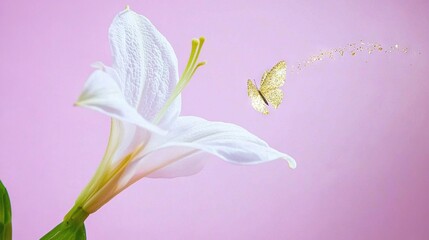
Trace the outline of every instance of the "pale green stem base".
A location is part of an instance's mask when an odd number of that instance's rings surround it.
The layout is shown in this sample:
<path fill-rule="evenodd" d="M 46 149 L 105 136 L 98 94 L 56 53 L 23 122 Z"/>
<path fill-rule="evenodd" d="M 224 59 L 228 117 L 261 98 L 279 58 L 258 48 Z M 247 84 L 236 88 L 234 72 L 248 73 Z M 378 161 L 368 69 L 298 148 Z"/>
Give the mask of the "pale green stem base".
<path fill-rule="evenodd" d="M 79 207 L 73 207 L 66 216 L 63 221 L 59 224 L 53 229 L 41 238 L 41 240 L 53 240 L 57 239 L 66 240 L 86 240 L 86 232 L 84 224 L 85 219 L 90 215 Z"/>

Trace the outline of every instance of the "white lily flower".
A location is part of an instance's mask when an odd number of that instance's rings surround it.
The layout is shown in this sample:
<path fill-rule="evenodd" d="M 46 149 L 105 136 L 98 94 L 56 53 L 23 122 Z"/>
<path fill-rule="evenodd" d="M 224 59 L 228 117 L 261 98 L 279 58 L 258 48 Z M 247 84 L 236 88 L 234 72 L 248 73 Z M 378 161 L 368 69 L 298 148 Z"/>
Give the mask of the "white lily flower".
<path fill-rule="evenodd" d="M 103 159 L 95 175 L 77 199 L 75 206 L 64 219 L 70 218 L 78 208 L 89 214 L 95 212 L 117 194 L 143 177 L 168 178 L 193 175 L 204 167 L 204 158 L 198 154 L 205 153 L 212 154 L 228 162 L 239 164 L 256 164 L 284 158 L 292 169 L 297 165 L 293 158 L 272 148 L 265 142 L 237 125 L 220 122 L 212 122 L 195 116 L 180 116 L 181 106 L 180 93 L 190 80 L 198 67 L 205 63 L 196 63 L 205 38 L 193 39 L 190 58 L 182 75 L 179 80 L 177 59 L 173 49 L 167 40 L 152 24 L 148 19 L 132 11 L 127 8 L 116 16 L 108 31 L 114 60 L 112 68 L 100 63 L 95 64 L 96 69 L 87 81 L 76 105 L 98 111 L 112 118 L 110 139 Z"/>

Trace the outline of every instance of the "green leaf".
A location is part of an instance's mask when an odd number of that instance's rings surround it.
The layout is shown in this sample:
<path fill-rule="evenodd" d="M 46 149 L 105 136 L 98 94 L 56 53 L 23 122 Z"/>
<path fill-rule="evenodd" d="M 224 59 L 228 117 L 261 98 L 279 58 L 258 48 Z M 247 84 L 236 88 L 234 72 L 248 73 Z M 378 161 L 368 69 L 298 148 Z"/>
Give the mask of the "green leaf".
<path fill-rule="evenodd" d="M 0 179 L 0 240 L 11 240 L 12 238 L 12 223 L 11 206 L 9 196 L 7 191 Z"/>

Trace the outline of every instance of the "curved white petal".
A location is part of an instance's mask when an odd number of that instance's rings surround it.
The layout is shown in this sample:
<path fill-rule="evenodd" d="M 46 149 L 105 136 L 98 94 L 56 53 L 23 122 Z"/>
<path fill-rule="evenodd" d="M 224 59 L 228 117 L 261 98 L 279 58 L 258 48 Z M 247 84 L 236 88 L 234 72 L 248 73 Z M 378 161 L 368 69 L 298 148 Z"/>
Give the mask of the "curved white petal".
<path fill-rule="evenodd" d="M 220 122 L 213 122 L 197 117 L 189 116 L 179 117 L 166 136 L 153 136 L 148 147 L 152 151 L 168 147 L 179 146 L 193 148 L 213 154 L 228 162 L 239 164 L 256 164 L 270 161 L 278 159 L 283 159 L 288 161 L 289 167 L 296 168 L 296 163 L 294 159 L 288 155 L 280 152 L 270 147 L 266 142 L 239 126 L 233 124 Z"/>
<path fill-rule="evenodd" d="M 163 136 L 157 135 L 152 135 L 151 139 L 140 157 L 132 162 L 126 169 L 119 185 L 122 188 L 128 186 L 142 177 L 157 177 L 168 178 L 192 175 L 200 171 L 204 165 L 204 158 L 201 157 L 200 153 L 205 152 L 215 155 L 228 162 L 239 164 L 255 164 L 262 163 L 278 159 L 285 159 L 291 168 L 295 168 L 296 164 L 293 158 L 272 148 L 265 142 L 237 125 L 219 122 L 211 122 L 201 118 L 187 116 L 189 117 L 179 117 L 168 134 Z"/>
<path fill-rule="evenodd" d="M 115 139 L 117 143 L 114 147 L 112 154 L 112 162 L 114 166 L 118 161 L 123 159 L 123 157 L 131 153 L 140 147 L 140 146 L 145 144 L 150 139 L 151 133 L 145 129 L 141 128 L 136 125 L 127 122 L 116 120 L 112 120 L 112 127 L 111 134 L 112 134 L 111 138 Z"/>
<path fill-rule="evenodd" d="M 196 152 L 189 152 L 189 156 L 181 158 L 180 160 L 166 166 L 162 168 L 147 175 L 147 177 L 152 178 L 171 178 L 189 176 L 196 174 L 201 171 L 204 167 L 206 162 L 201 156 L 200 151 Z M 174 148 L 163 149 L 169 151 L 174 151 Z"/>
<path fill-rule="evenodd" d="M 150 152 L 135 160 L 129 164 L 121 177 L 121 179 L 118 184 L 118 188 L 125 188 L 143 177 L 160 178 L 171 178 L 189 176 L 197 173 L 202 170 L 205 164 L 204 159 L 200 156 L 201 151 L 189 147 L 175 146 L 159 149 L 159 150 Z"/>
<path fill-rule="evenodd" d="M 75 105 L 92 109 L 98 111 L 116 119 L 134 124 L 147 130 L 161 134 L 165 134 L 165 131 L 145 119 L 132 107 L 126 102 L 115 80 L 107 73 L 101 70 L 96 70 L 91 75 L 85 84 L 84 88 Z"/>
<path fill-rule="evenodd" d="M 178 82 L 178 68 L 177 59 L 173 49 L 166 39 L 152 24 L 147 18 L 130 10 L 125 10 L 117 15 L 114 19 L 109 29 L 109 38 L 114 59 L 113 68 L 117 69 L 120 89 L 123 93 L 128 104 L 136 109 L 143 117 L 149 121 L 153 120 L 156 115 L 163 106 Z M 177 118 L 180 113 L 181 105 L 180 95 L 171 106 L 160 123 L 160 126 L 165 129 Z"/>

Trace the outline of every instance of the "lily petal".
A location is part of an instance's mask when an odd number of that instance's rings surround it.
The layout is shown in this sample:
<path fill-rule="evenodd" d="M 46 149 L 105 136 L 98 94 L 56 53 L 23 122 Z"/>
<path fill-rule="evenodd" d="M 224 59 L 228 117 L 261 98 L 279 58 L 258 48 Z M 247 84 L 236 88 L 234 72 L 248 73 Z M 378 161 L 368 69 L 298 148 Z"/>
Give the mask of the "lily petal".
<path fill-rule="evenodd" d="M 171 178 L 189 176 L 196 174 L 201 171 L 204 167 L 206 162 L 204 158 L 201 155 L 201 151 L 195 151 L 195 149 L 185 149 L 181 148 L 186 151 L 188 151 L 186 157 L 182 157 L 177 161 L 174 162 L 148 174 L 147 177 L 152 178 Z M 160 152 L 164 152 L 163 154 L 168 156 L 168 151 L 174 152 L 177 150 L 174 148 L 167 148 L 157 152 L 156 155 L 160 156 Z M 151 157 L 155 158 L 155 155 Z"/>
<path fill-rule="evenodd" d="M 147 18 L 132 11 L 127 9 L 117 15 L 113 21 L 109 29 L 109 37 L 114 60 L 113 67 L 118 71 L 120 88 L 125 97 L 127 103 L 136 109 L 147 121 L 152 121 L 161 108 L 162 108 L 178 82 L 178 65 L 176 56 L 173 49 L 167 40 L 155 27 Z M 162 128 L 167 129 L 180 113 L 181 107 L 180 95 L 171 105 L 164 117 L 159 123 Z"/>
<path fill-rule="evenodd" d="M 95 110 L 105 114 L 113 118 L 123 121 L 131 123 L 148 130 L 160 134 L 165 134 L 165 131 L 145 119 L 131 106 L 127 103 L 123 96 L 123 95 L 116 82 L 109 74 L 101 70 L 96 70 L 91 75 L 85 84 L 84 88 L 76 103 L 77 106 L 80 106 Z"/>
<path fill-rule="evenodd" d="M 167 135 L 162 136 L 158 135 L 153 135 L 141 156 L 130 164 L 122 177 L 120 188 L 128 186 L 143 177 L 159 177 L 168 178 L 192 175 L 201 170 L 204 165 L 204 160 L 199 153 L 206 152 L 214 155 L 228 162 L 245 165 L 262 163 L 278 159 L 285 159 L 291 168 L 295 168 L 296 164 L 293 158 L 272 148 L 264 141 L 239 126 L 232 124 L 220 122 L 212 122 L 198 117 L 190 116 L 179 117 Z"/>
<path fill-rule="evenodd" d="M 151 146 L 159 146 L 157 149 L 173 146 L 180 146 L 193 148 L 213 154 L 228 162 L 239 164 L 256 164 L 270 161 L 278 159 L 283 159 L 288 161 L 289 167 L 296 168 L 296 163 L 294 159 L 288 155 L 280 152 L 270 147 L 266 142 L 239 126 L 233 124 L 220 122 L 212 122 L 198 117 L 190 116 L 183 116 L 178 118 L 167 135 L 163 136 L 154 136 L 151 140 Z M 150 151 L 157 151 L 155 149 Z"/>
<path fill-rule="evenodd" d="M 196 174 L 203 169 L 205 162 L 203 158 L 201 158 L 201 151 L 194 148 L 179 146 L 173 146 L 160 149 L 150 152 L 130 163 L 126 170 L 124 172 L 118 184 L 118 189 L 123 189 L 135 182 L 144 177 L 159 178 L 171 178 L 188 176 Z"/>
<path fill-rule="evenodd" d="M 115 163 L 123 158 L 123 156 L 130 154 L 141 146 L 145 144 L 150 139 L 151 133 L 145 129 L 141 128 L 136 125 L 122 121 L 116 120 L 112 120 L 112 130 L 115 129 L 115 132 L 111 131 L 111 138 L 115 139 L 117 143 L 112 152 L 111 162 Z"/>

